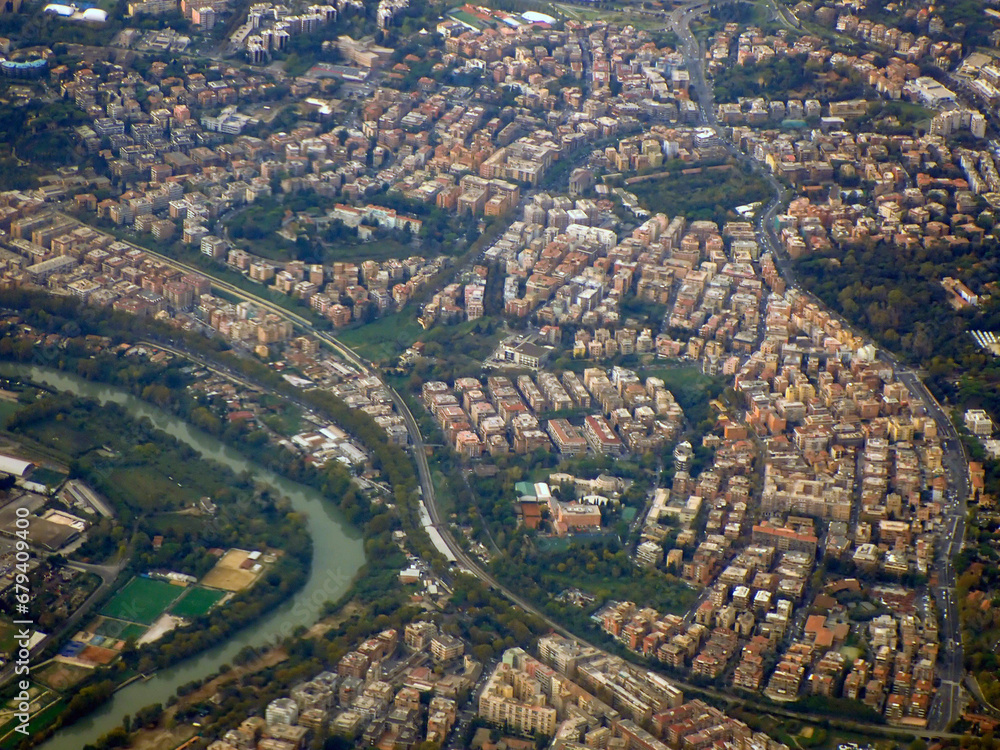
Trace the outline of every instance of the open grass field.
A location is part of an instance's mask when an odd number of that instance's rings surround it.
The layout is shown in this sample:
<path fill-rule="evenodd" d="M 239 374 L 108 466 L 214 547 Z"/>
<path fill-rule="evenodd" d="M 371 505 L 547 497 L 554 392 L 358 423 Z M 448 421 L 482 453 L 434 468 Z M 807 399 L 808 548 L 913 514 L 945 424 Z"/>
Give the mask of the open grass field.
<path fill-rule="evenodd" d="M 212 590 L 197 586 L 187 587 L 184 594 L 170 609 L 170 614 L 188 619 L 193 619 L 207 613 L 225 594 L 220 591 Z"/>
<path fill-rule="evenodd" d="M 451 492 L 448 481 L 444 474 L 435 467 L 432 470 L 431 477 L 435 490 L 435 494 L 442 516 L 448 518 L 454 511 L 454 498 Z"/>
<path fill-rule="evenodd" d="M 722 389 L 723 379 L 706 376 L 697 366 L 684 366 L 676 368 L 655 367 L 642 370 L 642 376 L 659 378 L 664 381 L 665 388 L 671 392 L 684 410 L 688 419 L 696 423 L 708 416 L 708 402 Z"/>
<path fill-rule="evenodd" d="M 92 402 L 84 401 L 76 402 L 64 397 L 53 397 L 60 399 L 54 411 L 38 416 L 37 420 L 22 422 L 15 426 L 15 433 L 38 441 L 39 451 L 65 463 L 82 458 L 103 468 L 95 488 L 106 496 L 112 506 L 123 505 L 143 516 L 151 512 L 176 510 L 190 505 L 227 487 L 231 477 L 224 472 L 207 469 L 208 465 L 187 448 L 142 424 L 131 420 L 117 407 L 102 409 Z M 95 456 L 85 454 L 107 447 Z M 46 472 L 38 471 L 35 475 L 44 479 Z M 49 472 L 51 479 L 56 482 L 59 477 Z"/>
<path fill-rule="evenodd" d="M 22 408 L 23 405 L 16 401 L 4 400 L 0 400 L 0 425 L 4 424 L 7 418 Z"/>
<path fill-rule="evenodd" d="M 274 430 L 286 435 L 293 435 L 303 430 L 303 412 L 300 407 L 272 394 L 264 393 L 260 395 L 260 404 L 278 412 L 264 417 L 265 423 Z"/>
<path fill-rule="evenodd" d="M 353 349 L 361 356 L 374 362 L 384 362 L 392 360 L 408 348 L 423 332 L 423 327 L 415 320 L 415 311 L 406 310 L 402 312 L 384 317 L 370 324 L 344 331 L 336 336 L 343 344 Z"/>
<path fill-rule="evenodd" d="M 679 399 L 683 397 L 703 396 L 711 391 L 714 379 L 702 373 L 701 369 L 694 365 L 687 365 L 675 368 L 663 367 L 652 367 L 643 370 L 642 374 L 646 377 L 657 377 L 664 381 L 664 386 L 673 393 Z"/>
<path fill-rule="evenodd" d="M 102 608 L 101 614 L 108 617 L 146 625 L 151 625 L 183 592 L 182 588 L 163 581 L 139 577 L 134 578 Z"/>
<path fill-rule="evenodd" d="M 57 424 L 53 422 L 45 422 L 32 424 L 25 432 L 45 446 L 69 456 L 78 456 L 100 447 L 102 443 L 100 434 L 89 432 L 83 423 L 74 424 L 67 421 L 63 421 Z"/>
<path fill-rule="evenodd" d="M 184 506 L 196 501 L 205 494 L 193 487 L 186 487 L 151 467 L 145 466 L 134 466 L 114 470 L 111 478 L 118 486 L 131 488 L 131 493 L 139 504 L 146 510 L 151 511 L 166 510 Z"/>

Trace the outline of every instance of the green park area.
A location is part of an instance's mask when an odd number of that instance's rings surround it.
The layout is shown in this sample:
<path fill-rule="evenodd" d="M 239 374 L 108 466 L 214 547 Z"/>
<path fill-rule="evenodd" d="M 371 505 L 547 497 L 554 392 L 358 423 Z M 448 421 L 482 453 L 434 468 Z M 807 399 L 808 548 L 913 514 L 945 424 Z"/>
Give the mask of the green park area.
<path fill-rule="evenodd" d="M 765 727 L 769 734 L 792 748 L 817 748 L 826 746 L 827 731 L 819 726 L 796 720 L 783 719 L 769 715 L 763 715 L 759 719 L 761 725 Z"/>
<path fill-rule="evenodd" d="M 180 507 L 204 495 L 191 492 L 190 486 L 185 483 L 182 478 L 169 475 L 152 467 L 138 465 L 124 467 L 113 472 L 110 479 L 117 484 L 133 488 L 137 497 L 146 499 L 144 503 L 148 509 Z"/>
<path fill-rule="evenodd" d="M 661 173 L 650 175 L 643 181 L 627 185 L 627 190 L 635 194 L 642 206 L 652 212 L 661 212 L 671 216 L 684 216 L 689 220 L 710 220 L 721 225 L 727 221 L 740 219 L 733 209 L 737 206 L 766 201 L 770 195 L 769 187 L 761 177 L 737 164 L 725 164 L 715 167 L 708 167 L 696 172 L 686 169 L 669 169 Z"/>
<path fill-rule="evenodd" d="M 710 416 L 709 403 L 713 398 L 717 398 L 724 386 L 724 379 L 720 377 L 711 377 L 702 373 L 699 367 L 692 366 L 670 368 L 658 367 L 641 370 L 641 374 L 644 378 L 655 377 L 663 380 L 665 388 L 671 392 L 684 410 L 687 421 L 697 424 Z"/>
<path fill-rule="evenodd" d="M 15 413 L 7 420 L 7 428 L 22 438 L 34 440 L 46 453 L 67 463 L 82 462 L 99 470 L 106 494 L 116 505 L 120 503 L 143 512 L 172 510 L 184 507 L 226 488 L 224 478 L 216 472 L 206 471 L 203 463 L 193 459 L 196 454 L 185 446 L 152 430 L 150 426 L 121 420 L 116 408 L 63 396 L 44 399 Z M 46 478 L 43 471 L 44 481 L 64 478 L 60 475 Z"/>
<path fill-rule="evenodd" d="M 52 450 L 67 455 L 72 456 L 81 455 L 99 449 L 102 444 L 98 430 L 89 432 L 84 421 L 53 420 L 49 420 L 37 422 L 25 433 Z M 13 416 L 14 424 L 18 424 L 18 418 L 24 414 L 24 409 Z"/>
<path fill-rule="evenodd" d="M 426 330 L 417 322 L 414 310 L 408 309 L 377 320 L 372 323 L 338 333 L 337 339 L 361 356 L 376 363 L 388 363 L 393 361 L 416 341 L 424 342 L 426 346 L 425 355 L 435 363 L 434 372 L 423 372 L 428 377 L 450 379 L 458 373 L 476 375 L 481 369 L 482 361 L 492 353 L 500 339 L 501 327 L 497 319 L 489 316 L 452 325 L 433 326 Z"/>
<path fill-rule="evenodd" d="M 366 325 L 344 331 L 337 334 L 338 340 L 355 351 L 358 355 L 374 362 L 384 362 L 392 360 L 408 348 L 423 332 L 423 328 L 416 320 L 412 310 L 405 310 L 401 312 L 386 316 Z"/>
<path fill-rule="evenodd" d="M 279 230 L 297 222 L 290 217 L 303 213 L 319 216 L 319 212 L 308 194 L 301 194 L 282 202 L 272 199 L 265 199 L 238 212 L 227 223 L 228 237 L 236 244 L 253 253 L 275 261 L 302 260 L 306 262 L 323 262 L 377 260 L 408 257 L 413 249 L 394 238 L 382 237 L 366 242 L 354 237 L 354 230 L 346 230 L 335 222 L 334 229 L 311 241 L 304 236 L 294 242 L 278 234 Z"/>

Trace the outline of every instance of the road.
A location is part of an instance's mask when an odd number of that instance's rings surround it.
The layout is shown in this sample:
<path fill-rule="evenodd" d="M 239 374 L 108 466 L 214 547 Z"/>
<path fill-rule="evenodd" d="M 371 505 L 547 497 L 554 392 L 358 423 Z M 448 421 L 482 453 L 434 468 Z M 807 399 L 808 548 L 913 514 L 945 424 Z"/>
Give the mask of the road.
<path fill-rule="evenodd" d="M 918 376 L 889 352 L 878 350 L 878 358 L 892 368 L 895 377 L 906 386 L 912 397 L 921 403 L 929 416 L 935 421 L 944 449 L 942 464 L 948 474 L 949 500 L 942 520 L 944 525 L 934 565 L 938 583 L 933 592 L 941 614 L 941 640 L 943 647 L 938 666 L 938 673 L 941 683 L 928 715 L 929 727 L 945 728 L 960 716 L 962 705 L 961 685 L 965 675 L 959 615 L 955 598 L 955 557 L 962 549 L 969 491 L 968 462 L 960 439 L 949 417 Z M 691 19 L 708 11 L 710 3 L 701 0 L 677 8 L 669 14 L 668 20 L 680 40 L 703 122 L 718 132 L 713 93 L 704 76 L 704 51 L 690 29 Z M 787 191 L 760 162 L 738 151 L 731 142 L 722 141 L 734 157 L 750 165 L 768 184 L 773 196 L 757 214 L 754 224 L 758 242 L 762 250 L 770 253 L 788 288 L 800 290 L 791 263 L 781 250 L 781 244 L 775 230 L 775 218 L 786 200 Z M 790 19 L 777 8 L 785 24 L 797 24 L 797 19 Z M 854 327 L 840 317 L 841 324 L 849 331 Z M 811 298 L 826 310 L 826 305 L 810 294 Z M 861 462 L 859 458 L 856 479 L 860 479 Z"/>
<path fill-rule="evenodd" d="M 458 565 L 504 595 L 520 607 L 542 618 L 554 631 L 571 638 L 576 638 L 573 634 L 545 615 L 499 582 L 479 566 L 476 559 L 464 552 L 452 535 L 447 524 L 441 517 L 430 472 L 425 443 L 416 420 L 406 402 L 396 390 L 382 380 L 398 412 L 402 416 L 410 437 L 410 449 L 416 464 L 424 501 L 433 524 L 456 559 Z M 208 276 L 214 287 L 240 299 L 249 301 L 289 321 L 297 328 L 311 334 L 334 350 L 346 361 L 354 365 L 365 375 L 381 377 L 372 364 L 358 355 L 327 332 L 317 329 L 309 319 L 231 284 L 211 276 L 202 270 L 142 247 L 132 245 L 170 266 L 185 272 Z M 234 375 L 223 368 L 212 367 L 229 378 Z M 178 349 L 171 349 L 177 355 L 192 356 Z M 199 363 L 208 366 L 209 362 L 199 357 Z M 169 349 L 162 344 L 151 342 L 151 345 Z"/>
<path fill-rule="evenodd" d="M 532 604 L 519 596 L 480 567 L 476 559 L 464 552 L 455 541 L 447 524 L 440 517 L 437 506 L 427 460 L 426 445 L 423 441 L 415 419 L 405 402 L 393 389 L 389 391 L 399 400 L 397 406 L 417 440 L 412 447 L 424 498 L 433 523 L 456 559 L 460 567 L 525 611 L 536 616 L 555 632 L 581 644 L 599 650 L 603 649 L 561 626 Z M 690 694 L 701 695 L 732 706 L 755 706 L 755 701 L 726 692 L 694 685 L 675 678 L 670 678 L 676 685 Z M 906 737 L 914 734 L 912 730 L 899 729 L 843 719 L 831 719 L 831 724 L 850 731 L 876 731 L 892 736 Z M 799 719 L 803 718 L 804 713 L 769 705 L 765 708 L 771 713 Z M 928 739 L 955 738 L 961 736 L 934 730 L 916 733 Z M 706 588 L 687 615 L 686 622 L 691 623 L 698 604 L 706 599 L 710 592 Z M 193 357 L 189 352 L 153 344 L 167 349 L 180 356 Z M 205 360 L 197 358 L 198 363 L 209 366 Z M 97 572 L 97 566 L 90 566 Z M 252 387 L 256 384 L 245 383 Z M 228 375 L 228 371 L 219 371 Z"/>
<path fill-rule="evenodd" d="M 955 559 L 962 549 L 968 510 L 967 503 L 971 489 L 968 470 L 968 462 L 963 444 L 950 418 L 915 372 L 903 365 L 891 352 L 879 350 L 879 360 L 893 367 L 896 377 L 905 385 L 912 395 L 923 403 L 927 413 L 935 421 L 943 448 L 942 464 L 949 478 L 944 515 L 942 521 L 944 526 L 936 553 L 933 571 L 937 578 L 937 585 L 932 588 L 941 616 L 940 640 L 942 647 L 938 665 L 938 674 L 941 684 L 929 711 L 928 720 L 933 727 L 947 727 L 960 716 L 963 704 L 961 686 L 966 677 L 961 636 L 961 621 L 955 596 L 956 578 Z M 989 712 L 993 709 L 977 693 L 978 683 L 972 693 Z"/>
<path fill-rule="evenodd" d="M 190 351 L 160 342 L 148 340 L 139 340 L 137 344 L 156 348 L 191 361 L 209 371 L 247 388 L 255 388 L 259 387 L 243 378 L 229 368 L 218 365 Z"/>
<path fill-rule="evenodd" d="M 432 524 L 460 567 L 525 611 L 538 617 L 555 632 L 589 646 L 594 646 L 548 617 L 538 608 L 498 581 L 458 544 L 440 513 L 428 463 L 426 446 L 416 420 L 405 401 L 396 390 L 383 381 L 396 409 L 403 419 L 409 434 L 412 454 L 417 467 L 423 500 Z M 702 47 L 690 30 L 690 20 L 707 12 L 712 4 L 706 0 L 698 0 L 678 8 L 666 15 L 666 20 L 680 38 L 703 122 L 717 130 L 713 94 L 704 77 Z M 214 287 L 240 299 L 250 301 L 290 322 L 297 328 L 312 334 L 365 374 L 379 376 L 374 367 L 327 332 L 318 330 L 309 319 L 227 282 L 211 277 Z M 774 219 L 786 196 L 784 188 L 755 160 L 739 152 L 730 143 L 723 141 L 733 156 L 752 166 L 771 186 L 772 198 L 757 215 L 756 226 L 762 247 L 772 252 L 779 269 L 791 287 L 796 285 L 789 266 L 776 251 L 778 242 L 773 230 Z M 942 563 L 946 576 L 950 570 L 952 592 L 954 584 L 954 571 L 947 554 L 958 554 L 953 548 L 955 539 L 961 539 L 964 520 L 958 520 L 951 529 L 952 539 Z M 188 273 L 207 275 L 204 271 L 145 248 L 138 248 L 169 265 Z M 727 693 L 704 689 L 675 680 L 683 689 L 729 702 L 743 702 Z M 943 718 L 954 716 L 958 690 L 957 686 L 943 703 L 938 714 Z M 961 645 L 955 638 L 951 651 L 949 677 L 956 670 L 961 674 Z M 876 728 L 862 722 L 836 720 L 837 724 L 859 732 Z M 897 730 L 879 726 L 877 731 L 911 735 L 913 730 Z M 956 737 L 946 733 L 930 731 L 918 733 L 926 737 Z M 957 612 L 945 616 L 957 635 Z M 721 0 L 718 4 L 728 4 L 737 0 Z M 947 422 L 947 416 L 941 412 L 941 418 Z M 802 716 L 789 711 L 792 716 Z"/>
<path fill-rule="evenodd" d="M 112 590 L 117 579 L 128 563 L 131 550 L 117 562 L 103 565 L 96 565 L 72 561 L 66 562 L 66 567 L 82 572 L 97 574 L 101 579 L 101 583 L 81 605 L 54 631 L 48 634 L 33 647 L 31 655 L 36 656 L 44 651 L 51 644 L 58 643 L 68 634 L 74 631 L 79 622 L 93 607 L 98 602 L 103 600 Z M 0 686 L 6 685 L 14 676 L 15 663 L 11 660 L 0 673 Z"/>

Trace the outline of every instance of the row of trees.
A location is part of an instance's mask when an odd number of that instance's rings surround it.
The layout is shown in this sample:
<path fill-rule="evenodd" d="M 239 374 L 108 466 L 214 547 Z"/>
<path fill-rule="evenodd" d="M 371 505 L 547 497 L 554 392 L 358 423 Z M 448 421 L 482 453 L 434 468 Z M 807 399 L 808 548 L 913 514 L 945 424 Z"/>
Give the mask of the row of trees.
<path fill-rule="evenodd" d="M 381 507 L 375 508 L 352 484 L 348 472 L 335 462 L 321 471 L 306 466 L 286 451 L 270 451 L 249 438 L 262 432 L 231 433 L 212 412 L 212 404 L 199 403 L 183 387 L 189 378 L 180 372 L 181 362 L 165 366 L 99 353 L 91 376 L 128 387 L 136 394 L 156 400 L 159 405 L 181 415 L 201 415 L 202 426 L 217 428 L 220 437 L 242 449 L 269 458 L 269 466 L 317 487 L 340 506 L 351 521 L 366 528 L 369 562 L 357 592 L 384 614 L 399 608 L 402 594 L 391 579 L 405 561 L 388 534 L 400 524 Z M 303 583 L 311 557 L 311 542 L 300 518 L 262 493 L 253 497 L 244 497 L 240 512 L 252 511 L 252 517 L 238 516 L 240 532 L 264 535 L 252 546 L 274 546 L 288 550 L 273 570 L 248 593 L 234 598 L 225 609 L 209 613 L 188 629 L 175 631 L 153 647 L 127 651 L 122 664 L 142 672 L 158 669 L 220 641 L 273 608 Z M 89 350 L 83 343 L 84 334 L 110 331 L 119 320 L 103 310 L 99 314 L 60 299 L 15 293 L 4 302 L 17 302 L 26 317 L 43 329 L 74 336 L 54 353 L 37 348 L 22 349 L 20 340 L 8 340 L 7 357 L 19 354 L 27 362 L 37 355 L 39 363 L 73 371 Z M 362 434 L 385 472 L 403 490 L 415 486 L 412 467 L 399 447 L 386 446 L 375 423 L 359 412 L 352 412 L 331 396 L 323 402 L 338 413 L 345 428 L 367 420 L 362 427 L 351 430 Z M 196 543 L 204 547 L 230 544 L 227 509 L 220 505 L 219 515 L 206 534 L 183 534 L 161 548 L 161 554 Z M 143 546 L 155 528 L 141 520 L 135 546 Z M 86 461 L 80 461 L 76 469 L 103 490 L 101 471 L 90 477 Z M 131 332 L 148 338 L 166 333 L 153 324 Z M 273 374 L 265 366 L 234 359 L 229 365 L 248 364 L 254 374 Z M 139 553 L 136 564 L 155 562 L 148 550 Z M 250 479 L 231 477 L 224 482 L 238 488 Z M 124 537 L 109 527 L 108 536 L 120 544 Z"/>

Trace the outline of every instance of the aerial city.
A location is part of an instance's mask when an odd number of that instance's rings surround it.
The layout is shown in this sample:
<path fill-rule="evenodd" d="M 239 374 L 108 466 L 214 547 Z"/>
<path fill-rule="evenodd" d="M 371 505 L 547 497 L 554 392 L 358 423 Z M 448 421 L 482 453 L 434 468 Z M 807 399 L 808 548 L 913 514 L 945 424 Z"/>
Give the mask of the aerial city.
<path fill-rule="evenodd" d="M 0 750 L 925 750 L 1000 746 L 1000 0 L 379 0 L 3 0 L 0 28 Z"/>

